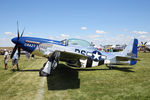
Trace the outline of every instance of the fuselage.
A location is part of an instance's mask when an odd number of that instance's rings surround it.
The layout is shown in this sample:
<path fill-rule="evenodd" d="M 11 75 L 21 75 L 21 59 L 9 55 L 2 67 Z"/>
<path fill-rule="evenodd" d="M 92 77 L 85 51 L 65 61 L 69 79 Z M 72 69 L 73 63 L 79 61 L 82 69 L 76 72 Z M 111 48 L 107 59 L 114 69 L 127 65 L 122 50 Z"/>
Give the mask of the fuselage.
<path fill-rule="evenodd" d="M 16 43 L 24 50 L 37 55 L 42 56 L 50 56 L 48 55 L 56 50 L 69 52 L 74 53 L 80 54 L 86 56 L 88 56 L 95 60 L 99 61 L 100 60 L 106 59 L 106 56 L 110 56 L 106 53 L 98 50 L 92 46 L 88 45 L 87 47 L 86 44 L 87 41 L 80 40 L 82 45 L 77 45 L 72 43 L 69 44 L 64 42 L 66 42 L 65 40 L 63 41 L 59 41 L 55 40 L 47 39 L 32 37 L 20 37 L 18 41 L 17 42 L 17 37 L 12 39 L 12 42 L 16 44 Z M 74 42 L 75 41 L 79 41 L 79 39 L 74 39 L 74 41 L 72 39 L 71 43 L 72 41 Z"/>
<path fill-rule="evenodd" d="M 16 37 L 12 39 L 12 42 L 15 44 L 18 42 L 19 46 L 21 46 L 22 49 L 31 53 L 37 48 L 35 47 L 37 47 L 42 43 L 50 43 L 54 44 L 61 45 L 61 42 L 59 41 L 47 39 L 32 37 L 20 37 L 18 41 L 17 40 L 17 37 Z"/>
<path fill-rule="evenodd" d="M 91 47 L 90 43 L 84 40 L 78 39 L 71 39 L 59 41 L 55 40 L 41 38 L 31 37 L 21 37 L 18 39 L 17 37 L 12 39 L 12 42 L 18 45 L 24 50 L 36 55 L 45 57 L 49 57 L 50 55 L 51 54 L 56 51 L 71 53 L 80 55 L 85 56 L 90 58 L 94 61 L 98 62 L 101 61 L 105 61 L 106 64 L 129 64 L 134 65 L 129 62 L 132 62 L 128 60 L 126 61 L 121 61 L 116 59 L 117 56 L 128 57 L 128 53 L 132 52 L 133 54 L 134 52 L 132 51 L 136 51 L 135 54 L 137 53 L 137 50 L 132 49 L 133 45 L 130 45 L 128 49 L 123 51 L 124 52 L 109 53 L 101 51 L 100 51 L 92 46 Z M 70 59 L 69 57 L 65 56 L 66 58 Z M 134 48 L 138 48 L 136 46 L 136 44 Z"/>

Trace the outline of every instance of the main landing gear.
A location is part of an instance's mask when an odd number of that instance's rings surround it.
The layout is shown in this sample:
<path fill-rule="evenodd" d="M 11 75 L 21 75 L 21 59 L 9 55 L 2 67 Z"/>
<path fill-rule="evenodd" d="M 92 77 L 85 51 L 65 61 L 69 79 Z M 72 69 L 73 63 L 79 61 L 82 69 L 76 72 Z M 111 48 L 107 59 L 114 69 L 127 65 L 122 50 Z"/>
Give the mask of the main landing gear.
<path fill-rule="evenodd" d="M 43 66 L 40 70 L 39 75 L 42 76 L 49 76 L 51 74 L 52 70 L 54 70 L 57 66 L 59 62 L 59 60 L 60 52 L 55 52 L 49 57 L 47 62 L 43 64 Z"/>

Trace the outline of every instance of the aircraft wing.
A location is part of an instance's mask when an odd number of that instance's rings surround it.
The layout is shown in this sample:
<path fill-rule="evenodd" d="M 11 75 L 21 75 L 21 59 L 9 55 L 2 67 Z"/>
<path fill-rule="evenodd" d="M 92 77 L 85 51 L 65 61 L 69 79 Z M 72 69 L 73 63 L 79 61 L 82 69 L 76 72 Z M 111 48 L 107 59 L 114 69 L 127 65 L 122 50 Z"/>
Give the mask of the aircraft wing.
<path fill-rule="evenodd" d="M 131 60 L 135 61 L 139 61 L 141 60 L 136 58 L 130 57 L 118 56 L 116 56 L 116 60 L 119 61 L 127 61 Z"/>
<path fill-rule="evenodd" d="M 60 60 L 74 60 L 83 59 L 87 59 L 89 57 L 87 56 L 76 53 L 69 52 L 63 51 L 54 51 L 56 52 L 60 52 Z"/>

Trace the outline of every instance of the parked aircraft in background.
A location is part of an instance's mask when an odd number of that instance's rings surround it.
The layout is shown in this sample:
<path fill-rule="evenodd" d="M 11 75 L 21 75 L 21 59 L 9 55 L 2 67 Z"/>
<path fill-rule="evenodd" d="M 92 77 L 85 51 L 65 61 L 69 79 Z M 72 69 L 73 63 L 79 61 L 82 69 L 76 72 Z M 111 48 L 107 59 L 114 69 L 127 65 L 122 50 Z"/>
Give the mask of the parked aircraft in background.
<path fill-rule="evenodd" d="M 46 57 L 47 59 L 47 61 L 43 66 L 40 71 L 40 75 L 43 76 L 47 76 L 51 74 L 51 70 L 54 70 L 57 66 L 59 63 L 59 61 L 64 61 L 71 65 L 75 65 L 78 67 L 82 67 L 84 68 L 96 66 L 103 64 L 107 65 L 111 70 L 113 64 L 114 65 L 123 65 L 121 64 L 135 65 L 137 62 L 137 49 L 138 41 L 137 39 L 133 39 L 127 47 L 121 52 L 114 52 L 112 53 L 108 52 L 104 52 L 97 49 L 92 46 L 91 45 L 88 41 L 79 39 L 71 38 L 73 39 L 67 39 L 60 41 L 48 39 L 33 37 L 23 37 L 23 33 L 24 33 L 23 31 L 20 37 L 19 30 L 18 31 L 17 33 L 18 35 L 19 36 L 12 39 L 12 42 L 16 44 L 11 55 L 11 57 L 13 57 L 15 52 L 18 50 L 18 54 L 20 57 L 20 48 L 22 48 L 24 50 L 36 55 Z"/>
<path fill-rule="evenodd" d="M 105 50 L 104 46 L 100 45 L 95 45 L 94 47 L 99 50 L 101 51 L 105 51 Z"/>
<path fill-rule="evenodd" d="M 113 50 L 113 52 L 117 52 L 122 51 L 125 49 L 126 45 L 112 45 L 111 47 Z"/>
<path fill-rule="evenodd" d="M 150 43 L 149 41 L 146 45 L 146 49 L 150 52 Z"/>
<path fill-rule="evenodd" d="M 141 42 L 142 46 L 141 44 L 142 49 L 145 49 L 143 50 L 144 52 L 149 51 L 150 53 L 150 42 L 143 42 L 145 43 Z"/>

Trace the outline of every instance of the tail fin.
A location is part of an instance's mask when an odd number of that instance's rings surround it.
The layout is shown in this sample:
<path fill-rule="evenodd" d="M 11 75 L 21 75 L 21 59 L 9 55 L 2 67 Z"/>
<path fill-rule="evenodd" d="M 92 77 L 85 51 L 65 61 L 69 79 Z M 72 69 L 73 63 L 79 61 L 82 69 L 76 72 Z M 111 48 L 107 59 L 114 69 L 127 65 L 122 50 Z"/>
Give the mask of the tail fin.
<path fill-rule="evenodd" d="M 123 55 L 129 57 L 133 58 L 137 58 L 137 50 L 138 40 L 136 38 L 132 40 L 125 49 L 122 53 Z M 132 60 L 130 61 L 130 65 L 135 65 L 137 62 L 138 61 Z"/>

